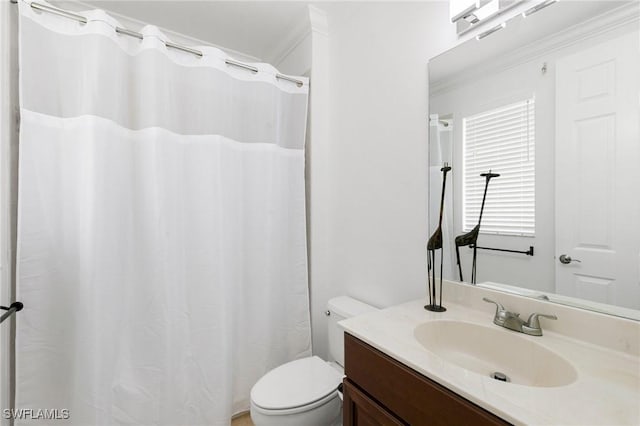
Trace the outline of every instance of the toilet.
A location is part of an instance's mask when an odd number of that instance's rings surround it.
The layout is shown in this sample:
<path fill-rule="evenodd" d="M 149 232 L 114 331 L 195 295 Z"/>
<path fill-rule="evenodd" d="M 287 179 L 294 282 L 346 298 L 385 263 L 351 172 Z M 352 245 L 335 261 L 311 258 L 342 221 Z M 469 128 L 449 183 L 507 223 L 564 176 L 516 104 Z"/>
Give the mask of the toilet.
<path fill-rule="evenodd" d="M 336 362 L 328 362 L 316 356 L 307 357 L 289 362 L 275 368 L 264 375 L 252 388 L 250 414 L 255 426 L 335 426 L 342 425 L 342 400 L 338 388 L 344 376 L 344 341 L 343 330 L 336 322 L 377 309 L 347 296 L 339 296 L 328 301 L 328 330 L 329 352 Z"/>

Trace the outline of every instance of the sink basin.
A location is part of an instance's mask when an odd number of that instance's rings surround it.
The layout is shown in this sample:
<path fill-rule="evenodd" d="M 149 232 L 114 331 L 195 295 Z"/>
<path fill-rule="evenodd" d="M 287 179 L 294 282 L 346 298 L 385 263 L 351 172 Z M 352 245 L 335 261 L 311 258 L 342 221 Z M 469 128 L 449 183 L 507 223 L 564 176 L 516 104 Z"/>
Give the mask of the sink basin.
<path fill-rule="evenodd" d="M 577 373 L 574 367 L 565 359 L 530 339 L 510 331 L 498 328 L 459 321 L 437 320 L 418 325 L 414 331 L 414 336 L 424 348 L 445 360 L 469 371 L 490 377 L 497 372 L 505 374 L 509 383 L 537 387 L 555 387 L 569 385 L 577 379 Z"/>

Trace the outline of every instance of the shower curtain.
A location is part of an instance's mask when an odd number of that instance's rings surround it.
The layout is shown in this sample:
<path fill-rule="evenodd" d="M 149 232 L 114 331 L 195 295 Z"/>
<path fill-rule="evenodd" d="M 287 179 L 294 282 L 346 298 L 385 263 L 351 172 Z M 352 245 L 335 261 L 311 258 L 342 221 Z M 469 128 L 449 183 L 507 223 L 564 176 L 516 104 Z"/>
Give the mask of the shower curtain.
<path fill-rule="evenodd" d="M 68 409 L 68 418 L 54 424 L 101 425 L 124 424 L 209 425 L 228 424 L 232 413 L 249 408 L 249 389 L 264 372 L 288 360 L 309 355 L 311 345 L 307 275 L 304 176 L 304 149 L 308 87 L 276 78 L 275 68 L 257 63 L 258 73 L 226 65 L 224 52 L 202 46 L 203 57 L 165 47 L 166 37 L 153 26 L 143 28 L 144 40 L 115 33 L 118 22 L 100 10 L 85 12 L 86 25 L 54 14 L 38 12 L 20 0 L 20 99 L 21 103 L 17 297 L 26 305 L 17 323 L 16 356 L 16 409 Z M 28 416 L 16 423 L 45 424 Z"/>

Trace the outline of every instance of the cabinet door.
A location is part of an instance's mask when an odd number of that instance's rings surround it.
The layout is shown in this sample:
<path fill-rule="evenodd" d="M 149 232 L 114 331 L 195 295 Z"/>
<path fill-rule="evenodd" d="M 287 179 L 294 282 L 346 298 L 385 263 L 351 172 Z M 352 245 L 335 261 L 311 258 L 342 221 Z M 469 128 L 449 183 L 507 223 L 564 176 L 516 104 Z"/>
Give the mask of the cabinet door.
<path fill-rule="evenodd" d="M 467 400 L 443 386 L 420 374 L 394 359 L 345 332 L 345 373 L 347 377 L 346 383 L 357 386 L 356 391 L 365 392 L 364 396 L 389 413 L 393 413 L 394 419 L 401 419 L 401 423 L 344 423 L 347 424 L 402 424 L 402 422 L 415 426 L 507 426 L 507 422 Z"/>
<path fill-rule="evenodd" d="M 343 422 L 345 426 L 363 426 L 404 425 L 406 424 L 400 421 L 376 402 L 361 391 L 351 382 L 345 378 L 344 385 Z"/>

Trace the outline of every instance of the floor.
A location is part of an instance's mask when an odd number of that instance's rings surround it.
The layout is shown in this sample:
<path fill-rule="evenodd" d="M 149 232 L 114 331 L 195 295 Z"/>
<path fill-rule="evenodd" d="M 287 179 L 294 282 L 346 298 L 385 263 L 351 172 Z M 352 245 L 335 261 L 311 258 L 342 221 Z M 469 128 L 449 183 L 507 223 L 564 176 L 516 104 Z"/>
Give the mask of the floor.
<path fill-rule="evenodd" d="M 248 412 L 232 419 L 231 426 L 254 426 L 254 424 L 251 419 L 249 414 Z"/>

